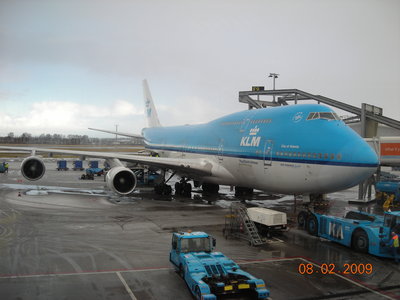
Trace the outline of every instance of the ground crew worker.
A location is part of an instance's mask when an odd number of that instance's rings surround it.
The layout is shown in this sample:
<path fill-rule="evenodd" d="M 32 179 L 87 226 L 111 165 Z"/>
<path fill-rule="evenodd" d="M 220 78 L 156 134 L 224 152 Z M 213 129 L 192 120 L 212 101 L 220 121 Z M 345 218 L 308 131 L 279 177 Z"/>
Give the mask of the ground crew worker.
<path fill-rule="evenodd" d="M 384 203 L 383 206 L 384 211 L 388 211 L 390 207 L 393 207 L 394 195 L 395 194 L 391 194 Z"/>
<path fill-rule="evenodd" d="M 4 164 L 5 169 L 5 173 L 8 173 L 9 165 L 7 162 Z"/>
<path fill-rule="evenodd" d="M 392 250 L 391 250 L 396 263 L 399 263 L 399 238 L 395 231 L 391 232 L 392 238 L 389 244 Z"/>

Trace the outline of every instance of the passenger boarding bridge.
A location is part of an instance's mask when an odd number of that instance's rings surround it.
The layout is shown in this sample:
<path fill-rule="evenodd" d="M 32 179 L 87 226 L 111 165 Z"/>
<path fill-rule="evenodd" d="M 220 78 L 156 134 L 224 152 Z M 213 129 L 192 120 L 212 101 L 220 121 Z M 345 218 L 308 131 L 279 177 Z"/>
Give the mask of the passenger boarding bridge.
<path fill-rule="evenodd" d="M 288 105 L 291 100 L 296 104 L 300 101 L 308 101 L 312 100 L 328 105 L 355 115 L 355 116 L 342 120 L 348 123 L 356 121 L 361 121 L 361 134 L 375 150 L 380 158 L 380 166 L 388 166 L 392 167 L 396 166 L 400 166 L 400 137 L 377 137 L 377 133 L 378 123 L 400 130 L 400 121 L 383 116 L 383 112 L 382 108 L 364 103 L 363 102 L 361 108 L 326 97 L 319 95 L 314 95 L 301 90 L 295 89 L 265 90 L 263 86 L 253 86 L 251 91 L 243 91 L 239 92 L 239 102 L 248 104 L 249 109 L 257 109 L 261 108 Z M 359 202 L 365 203 L 369 201 L 365 198 L 371 199 L 371 186 L 375 184 L 375 181 L 379 181 L 380 173 L 380 168 L 379 166 L 376 176 L 359 185 Z M 273 96 L 273 101 L 264 100 L 265 96 Z"/>

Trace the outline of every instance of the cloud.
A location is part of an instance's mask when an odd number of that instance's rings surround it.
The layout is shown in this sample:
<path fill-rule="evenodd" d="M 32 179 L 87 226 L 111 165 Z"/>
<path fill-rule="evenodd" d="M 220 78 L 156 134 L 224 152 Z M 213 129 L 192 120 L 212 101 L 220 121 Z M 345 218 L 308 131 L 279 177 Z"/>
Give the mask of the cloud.
<path fill-rule="evenodd" d="M 100 107 L 94 105 L 77 103 L 69 101 L 49 101 L 35 102 L 25 115 L 13 116 L 0 111 L 0 134 L 5 136 L 8 132 L 12 132 L 19 134 L 26 132 L 33 134 L 50 133 L 74 134 L 76 132 L 81 132 L 91 126 L 103 126 L 103 128 L 110 128 L 110 126 L 115 126 L 116 122 L 127 118 L 136 119 L 136 116 L 144 115 L 142 111 L 138 109 L 131 103 L 125 100 L 116 100 L 108 106 Z"/>

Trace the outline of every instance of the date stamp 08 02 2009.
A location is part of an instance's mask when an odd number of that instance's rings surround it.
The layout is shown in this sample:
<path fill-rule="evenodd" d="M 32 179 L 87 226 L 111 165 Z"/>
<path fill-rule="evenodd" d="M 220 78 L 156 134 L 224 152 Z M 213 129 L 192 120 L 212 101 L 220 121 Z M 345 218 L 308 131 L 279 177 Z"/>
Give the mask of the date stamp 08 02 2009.
<path fill-rule="evenodd" d="M 352 264 L 344 263 L 340 271 L 335 264 L 331 263 L 330 264 L 324 263 L 319 266 L 311 263 L 301 263 L 298 267 L 298 271 L 301 275 L 324 274 L 322 275 L 330 274 L 353 275 L 361 275 L 365 274 L 370 275 L 373 271 L 373 266 L 369 263 L 365 264 L 361 263 L 358 264 L 354 263 Z"/>

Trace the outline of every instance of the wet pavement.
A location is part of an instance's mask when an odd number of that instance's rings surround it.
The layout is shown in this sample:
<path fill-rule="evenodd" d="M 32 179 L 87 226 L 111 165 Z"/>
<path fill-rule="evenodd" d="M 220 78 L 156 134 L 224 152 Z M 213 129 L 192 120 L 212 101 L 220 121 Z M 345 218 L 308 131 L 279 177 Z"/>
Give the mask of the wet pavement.
<path fill-rule="evenodd" d="M 192 198 L 156 196 L 149 188 L 143 188 L 130 197 L 115 197 L 105 189 L 102 177 L 84 181 L 78 179 L 82 173 L 77 171 L 55 171 L 55 162 L 47 162 L 47 173 L 43 179 L 34 183 L 22 179 L 17 170 L 18 162 L 11 162 L 9 175 L 0 174 L 0 299 L 192 299 L 185 283 L 172 268 L 168 260 L 172 231 L 189 229 L 206 231 L 217 238 L 217 249 L 240 264 L 243 269 L 265 281 L 273 299 L 400 299 L 400 267 L 391 260 L 358 253 L 346 247 L 309 235 L 292 224 L 289 232 L 274 238 L 266 245 L 252 248 L 244 240 L 225 239 L 222 234 L 225 215 L 229 213 L 230 202 L 241 200 L 250 205 L 264 206 L 286 212 L 292 220 L 300 209 L 300 199 L 295 207 L 293 196 L 277 197 L 258 192 L 249 198 L 237 199 L 228 187 L 223 187 L 217 197 L 205 197 L 198 191 L 192 192 Z M 378 210 L 373 203 L 367 206 L 348 205 L 347 201 L 357 196 L 357 188 L 329 195 L 329 201 L 319 209 L 342 217 L 348 209 Z M 358 271 L 343 275 L 347 264 L 359 267 Z M 368 264 L 372 267 L 372 272 L 358 272 Z M 326 274 L 327 268 L 335 274 Z"/>

